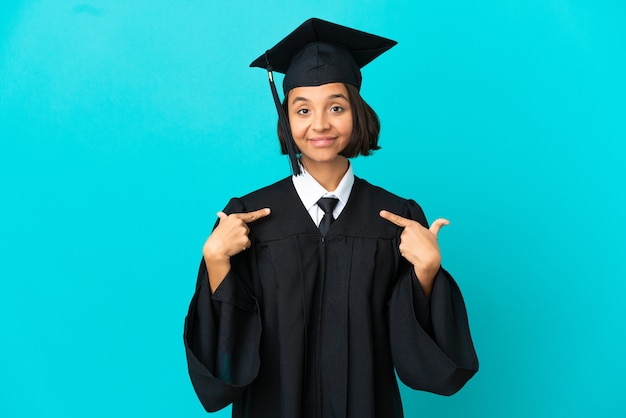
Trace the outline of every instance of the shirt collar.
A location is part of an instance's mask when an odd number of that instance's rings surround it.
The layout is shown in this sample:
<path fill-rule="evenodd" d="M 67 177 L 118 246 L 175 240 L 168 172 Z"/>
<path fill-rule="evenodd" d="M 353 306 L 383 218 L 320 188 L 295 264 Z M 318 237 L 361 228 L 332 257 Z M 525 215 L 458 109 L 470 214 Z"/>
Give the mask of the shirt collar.
<path fill-rule="evenodd" d="M 335 191 L 328 191 L 322 186 L 301 166 L 302 174 L 298 176 L 293 175 L 292 180 L 295 188 L 304 206 L 308 210 L 314 206 L 321 197 L 330 196 L 337 197 L 343 206 L 347 203 L 354 181 L 354 176 L 351 164 L 350 163 L 348 169 L 344 175 Z"/>

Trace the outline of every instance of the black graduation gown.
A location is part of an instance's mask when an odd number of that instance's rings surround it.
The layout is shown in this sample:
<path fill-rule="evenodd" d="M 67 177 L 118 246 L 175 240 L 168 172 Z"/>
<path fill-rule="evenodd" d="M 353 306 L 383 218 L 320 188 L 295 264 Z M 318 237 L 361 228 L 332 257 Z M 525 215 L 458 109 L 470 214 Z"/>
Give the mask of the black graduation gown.
<path fill-rule="evenodd" d="M 347 204 L 324 239 L 301 202 L 291 180 L 288 178 L 238 199 L 231 199 L 225 213 L 240 213 L 270 207 L 272 211 L 269 216 L 249 224 L 252 247 L 231 259 L 231 271 L 212 296 L 204 263 L 200 266 L 196 288 L 185 323 L 184 337 L 190 376 L 198 397 L 207 411 L 216 411 L 233 402 L 233 417 L 268 418 L 403 417 L 402 408 L 394 368 L 401 380 L 412 388 L 447 395 L 457 392 L 478 370 L 478 362 L 470 335 L 464 302 L 456 283 L 444 269 L 438 271 L 430 301 L 426 298 L 411 266 L 399 253 L 399 236 L 402 229 L 379 217 L 379 210 L 384 209 L 427 225 L 423 212 L 415 201 L 402 199 L 357 177 Z"/>

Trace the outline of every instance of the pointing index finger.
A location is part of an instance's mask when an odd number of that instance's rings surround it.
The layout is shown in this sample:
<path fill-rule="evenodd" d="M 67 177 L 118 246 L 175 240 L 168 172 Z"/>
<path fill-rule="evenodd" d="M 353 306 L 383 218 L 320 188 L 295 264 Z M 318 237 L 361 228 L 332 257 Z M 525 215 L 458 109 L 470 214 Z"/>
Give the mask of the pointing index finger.
<path fill-rule="evenodd" d="M 398 226 L 403 227 L 405 227 L 409 225 L 412 221 L 403 217 L 385 210 L 381 210 L 379 214 L 381 217 L 393 223 Z"/>
<path fill-rule="evenodd" d="M 250 223 L 255 221 L 261 218 L 268 216 L 271 212 L 269 208 L 265 208 L 254 211 L 240 214 L 240 218 L 246 223 Z"/>

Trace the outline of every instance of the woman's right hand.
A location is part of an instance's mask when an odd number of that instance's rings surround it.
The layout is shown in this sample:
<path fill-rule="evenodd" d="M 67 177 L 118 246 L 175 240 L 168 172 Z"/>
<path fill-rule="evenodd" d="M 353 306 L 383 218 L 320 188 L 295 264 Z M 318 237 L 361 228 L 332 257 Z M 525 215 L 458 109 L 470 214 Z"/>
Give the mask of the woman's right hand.
<path fill-rule="evenodd" d="M 214 292 L 224 279 L 230 269 L 230 257 L 234 256 L 250 247 L 251 242 L 248 236 L 249 232 L 248 224 L 266 216 L 270 214 L 270 208 L 265 208 L 256 211 L 244 213 L 236 213 L 227 215 L 223 212 L 218 212 L 217 216 L 219 220 L 218 224 L 206 241 L 203 247 L 203 255 L 207 269 L 212 293 Z"/>

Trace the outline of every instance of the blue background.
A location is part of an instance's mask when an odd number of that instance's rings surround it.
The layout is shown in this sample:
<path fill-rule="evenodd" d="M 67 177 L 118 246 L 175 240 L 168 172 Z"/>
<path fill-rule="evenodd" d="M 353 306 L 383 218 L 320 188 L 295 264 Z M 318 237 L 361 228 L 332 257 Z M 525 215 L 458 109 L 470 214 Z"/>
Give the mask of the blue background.
<path fill-rule="evenodd" d="M 94 1 L 87 3 L 63 0 L 2 2 L 0 17 L 0 417 L 204 417 L 188 378 L 182 342 L 182 327 L 204 241 L 226 200 L 283 178 L 290 171 L 275 138 L 275 114 L 264 70 L 247 68 L 249 63 L 308 17 L 315 16 L 398 40 L 400 44 L 364 69 L 363 95 L 382 119 L 381 150 L 372 157 L 353 160 L 357 175 L 422 204 L 430 220 L 444 215 L 453 222 L 440 235 L 444 263 L 463 289 L 482 369 L 459 394 L 449 398 L 402 389 L 407 417 L 626 417 L 625 236 L 626 75 L 626 4 L 622 1 L 545 0 L 419 1 L 274 2 L 210 1 Z"/>

